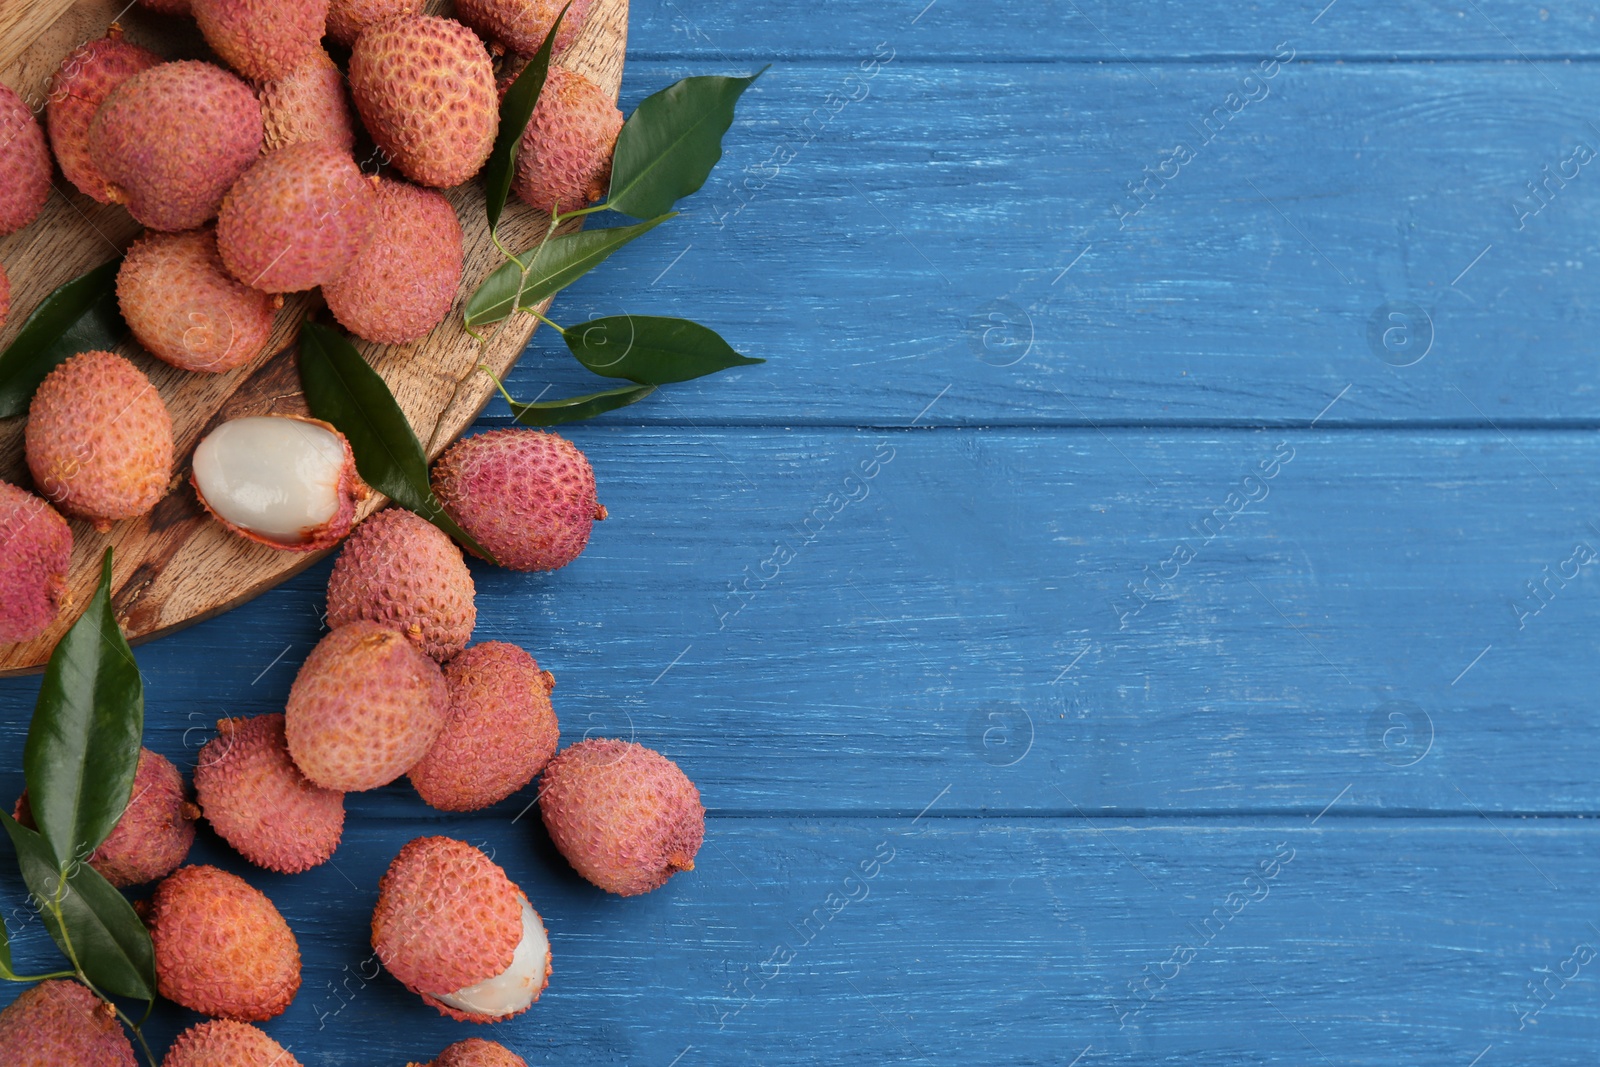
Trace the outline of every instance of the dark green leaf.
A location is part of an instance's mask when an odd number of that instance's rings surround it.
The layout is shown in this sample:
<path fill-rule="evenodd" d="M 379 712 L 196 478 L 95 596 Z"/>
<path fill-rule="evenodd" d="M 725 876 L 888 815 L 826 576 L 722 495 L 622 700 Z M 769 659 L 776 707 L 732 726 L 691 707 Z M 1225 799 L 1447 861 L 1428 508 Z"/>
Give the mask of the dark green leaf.
<path fill-rule="evenodd" d="M 360 476 L 368 485 L 404 507 L 422 516 L 490 562 L 494 559 L 448 516 L 431 489 L 426 458 L 421 445 L 385 381 L 373 370 L 347 338 L 335 330 L 309 321 L 302 326 L 299 356 L 299 371 L 308 407 L 314 416 L 335 426 L 350 442 Z"/>
<path fill-rule="evenodd" d="M 515 162 L 523 135 L 534 111 L 545 82 L 555 39 L 570 5 L 570 1 L 559 14 L 539 49 L 519 74 L 501 101 L 499 126 L 496 141 L 486 168 L 486 209 L 491 232 L 497 227 L 515 174 Z"/>
<path fill-rule="evenodd" d="M 627 315 L 598 319 L 566 328 L 564 339 L 577 360 L 593 372 L 609 377 L 624 378 L 643 384 L 660 385 L 692 379 L 736 366 L 760 364 L 766 360 L 741 356 L 711 329 L 684 319 Z"/>
<path fill-rule="evenodd" d="M 467 302 L 464 313 L 468 328 L 504 320 L 519 307 L 532 307 L 574 282 L 607 258 L 618 249 L 675 215 L 669 213 L 642 223 L 620 227 L 584 231 L 555 237 L 507 262 L 493 272 Z M 528 271 L 519 299 L 517 290 L 524 268 Z"/>
<path fill-rule="evenodd" d="M 721 139 L 733 122 L 735 104 L 745 90 L 764 70 L 746 78 L 707 76 L 686 78 L 647 98 L 626 121 L 616 142 L 607 208 L 639 218 L 649 218 L 666 213 L 681 198 L 699 190 L 722 155 Z"/>
<path fill-rule="evenodd" d="M 0 817 L 16 851 L 24 879 L 52 938 L 67 956 L 75 958 L 90 981 L 104 992 L 149 1001 L 154 999 L 156 986 L 152 947 L 149 933 L 125 897 L 87 863 L 71 863 L 63 882 L 61 864 L 43 837 L 17 823 L 10 815 L 0 809 Z"/>
<path fill-rule="evenodd" d="M 83 351 L 112 349 L 127 332 L 119 314 L 115 288 L 116 275 L 122 261 L 117 258 L 58 288 L 30 315 L 12 344 L 0 356 L 0 419 L 24 414 L 37 386 L 54 367 L 68 357 Z"/>
<path fill-rule="evenodd" d="M 25 980 L 16 974 L 13 965 L 13 961 L 9 939 L 9 933 L 4 922 L 4 917 L 0 914 L 0 978 L 10 981 L 20 981 Z"/>
<path fill-rule="evenodd" d="M 24 749 L 23 770 L 35 823 L 55 853 L 72 859 L 86 858 L 106 838 L 128 805 L 140 753 L 143 722 L 142 679 L 130 649 L 119 628 L 110 601 L 112 549 L 104 552 L 100 583 L 85 611 L 56 645 L 46 669 Z"/>
<path fill-rule="evenodd" d="M 637 385 L 552 401 L 529 403 L 510 402 L 510 407 L 517 422 L 525 426 L 545 427 L 592 418 L 602 413 L 626 406 L 641 400 L 655 391 L 655 386 Z"/>

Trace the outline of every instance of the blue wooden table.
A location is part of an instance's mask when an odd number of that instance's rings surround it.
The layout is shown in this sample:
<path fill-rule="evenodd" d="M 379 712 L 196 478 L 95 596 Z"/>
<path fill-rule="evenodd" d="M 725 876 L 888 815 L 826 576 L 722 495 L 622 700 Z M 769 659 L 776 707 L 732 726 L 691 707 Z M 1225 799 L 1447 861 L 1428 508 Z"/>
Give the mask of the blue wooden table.
<path fill-rule="evenodd" d="M 310 1067 L 401 1067 L 469 1034 L 497 1037 L 536 1064 L 1440 1064 L 1593 1064 L 1600 1049 L 1600 710 L 1594 676 L 1600 633 L 1600 359 L 1600 12 L 1576 0 L 1292 0 L 1284 3 L 637 0 L 625 101 L 686 75 L 774 68 L 746 95 L 721 168 L 685 214 L 561 296 L 558 320 L 632 310 L 698 317 L 768 365 L 686 384 L 571 432 L 593 461 L 610 519 L 575 566 L 540 577 L 478 567 L 479 638 L 516 641 L 556 673 L 563 736 L 629 736 L 673 756 L 699 784 L 711 814 L 698 869 L 643 899 L 608 898 L 568 872 L 522 796 L 476 816 L 434 813 L 403 785 L 351 797 L 346 839 L 332 863 L 296 878 L 248 870 L 205 832 L 193 858 L 241 870 L 280 905 L 305 951 L 304 990 L 270 1030 Z M 406 839 L 426 832 L 483 843 L 527 890 L 551 929 L 555 976 L 535 1010 L 490 1032 L 441 1019 L 372 965 L 366 930 L 379 874 Z M 142 649 L 151 745 L 189 767 L 217 717 L 277 711 L 319 630 L 326 563 L 233 613 Z M 591 381 L 540 334 L 510 382 L 517 396 L 580 391 Z M 36 679 L 0 683 L 0 796 L 13 795 Z M 11 878 L 1 880 L 21 961 L 49 956 Z M 161 1042 L 193 1018 L 164 1005 L 152 1027 Z"/>

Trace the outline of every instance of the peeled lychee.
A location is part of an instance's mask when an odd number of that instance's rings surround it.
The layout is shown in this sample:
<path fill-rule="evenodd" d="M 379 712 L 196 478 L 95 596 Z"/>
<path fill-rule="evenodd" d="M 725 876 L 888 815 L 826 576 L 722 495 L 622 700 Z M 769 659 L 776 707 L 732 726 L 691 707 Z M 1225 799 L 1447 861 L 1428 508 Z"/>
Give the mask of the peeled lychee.
<path fill-rule="evenodd" d="M 218 1020 L 200 1023 L 185 1031 L 176 1038 L 162 1062 L 162 1067 L 301 1067 L 300 1061 L 264 1032 L 250 1024 L 226 1020 Z"/>
<path fill-rule="evenodd" d="M 330 0 L 327 21 L 327 34 L 347 47 L 353 46 L 367 28 L 398 17 L 420 15 L 425 7 L 425 0 Z"/>
<path fill-rule="evenodd" d="M 400 633 L 361 619 L 331 631 L 311 652 L 293 682 L 286 709 L 286 736 L 292 759 L 311 781 L 326 788 L 353 792 L 375 788 L 396 780 L 422 758 L 443 728 L 448 708 L 445 683 L 437 664 Z"/>
<path fill-rule="evenodd" d="M 411 512 L 392 507 L 367 518 L 345 544 L 329 578 L 326 622 L 333 629 L 362 618 L 401 632 L 434 659 L 444 661 L 462 650 L 471 636 L 476 617 L 474 584 L 460 549 L 439 528 Z"/>
<path fill-rule="evenodd" d="M 107 96 L 90 123 L 88 142 L 90 157 L 107 181 L 110 199 L 125 204 L 136 220 L 153 230 L 178 231 L 196 228 L 216 214 L 228 189 L 258 156 L 263 136 L 260 106 L 249 86 L 223 69 L 198 60 L 164 63 L 126 79 Z"/>
<path fill-rule="evenodd" d="M 288 74 L 303 62 L 318 45 L 325 32 L 328 0 L 191 0 L 192 12 L 208 44 L 231 67 L 245 77 L 257 82 L 271 82 Z"/>
<path fill-rule="evenodd" d="M 499 44 L 507 51 L 531 56 L 540 48 L 564 5 L 565 0 L 457 0 L 456 12 L 461 21 L 474 29 L 485 39 Z M 564 18 L 553 51 L 558 54 L 567 49 L 580 33 L 588 17 L 593 0 L 573 0 Z"/>
<path fill-rule="evenodd" d="M 432 467 L 433 490 L 453 518 L 504 567 L 526 571 L 553 570 L 572 562 L 586 546 L 594 520 L 606 518 L 606 510 L 597 503 L 593 472 L 586 458 L 573 444 L 555 434 L 536 430 L 504 429 L 465 438 L 446 451 Z"/>
<path fill-rule="evenodd" d="M 122 27 L 113 23 L 105 37 L 86 42 L 67 57 L 52 78 L 46 107 L 46 121 L 52 148 L 64 175 L 82 192 L 101 203 L 111 203 L 107 180 L 89 156 L 88 139 L 90 124 L 102 101 L 122 82 L 163 62 L 156 54 L 122 39 Z"/>
<path fill-rule="evenodd" d="M 599 87 L 581 75 L 553 65 L 521 143 L 512 188 L 521 199 L 544 212 L 575 210 L 602 197 L 609 183 L 616 140 L 624 121 L 622 113 Z"/>
<path fill-rule="evenodd" d="M 264 149 L 269 152 L 296 143 L 325 140 L 349 152 L 355 144 L 355 131 L 345 91 L 343 74 L 323 49 L 318 47 L 290 72 L 277 80 L 263 84 L 259 90 L 264 122 Z"/>
<path fill-rule="evenodd" d="M 201 811 L 220 836 L 252 863 L 282 873 L 298 873 L 329 860 L 340 842 L 345 815 L 343 793 L 315 786 L 289 758 L 282 713 L 218 721 L 218 736 L 201 748 L 195 773 L 195 789 Z"/>
<path fill-rule="evenodd" d="M 8 1067 L 138 1067 L 133 1049 L 116 1018 L 114 1008 L 74 980 L 50 980 L 27 989 L 0 1014 L 0 1063 Z"/>
<path fill-rule="evenodd" d="M 478 849 L 448 837 L 425 837 L 412 840 L 400 852 L 381 881 L 372 924 L 372 944 L 384 966 L 407 987 L 444 1014 L 461 1021 L 494 1022 L 519 1014 L 540 997 L 551 971 L 549 942 L 541 919 L 504 871 Z"/>
<path fill-rule="evenodd" d="M 481 40 L 470 29 L 451 19 L 420 15 L 398 18 L 369 28 L 356 42 L 349 65 L 349 79 L 354 102 L 372 138 L 408 178 L 423 185 L 444 189 L 462 184 L 476 175 L 490 156 L 499 123 L 492 64 Z"/>
<path fill-rule="evenodd" d="M 353 523 L 356 504 L 370 493 L 358 475 L 348 441 L 333 426 L 319 420 L 290 415 L 235 418 L 213 429 L 197 446 L 193 457 L 191 480 L 201 503 L 219 522 L 241 536 L 275 548 L 294 551 L 309 551 L 332 547 L 348 533 Z"/>
<path fill-rule="evenodd" d="M 444 670 L 450 701 L 450 719 L 427 755 L 408 773 L 411 781 L 427 804 L 445 811 L 472 811 L 499 802 L 527 785 L 548 763 L 558 747 L 559 726 L 549 698 L 555 678 L 521 648 L 504 642 L 487 642 L 468 649 L 447 663 Z"/>
<path fill-rule="evenodd" d="M 383 179 L 378 190 L 378 204 L 368 241 L 336 279 L 323 285 L 323 294 L 331 311 L 343 326 L 366 341 L 402 345 L 423 338 L 448 315 L 460 285 L 463 268 L 462 231 L 454 209 L 441 193 L 402 182 Z"/>
<path fill-rule="evenodd" d="M 117 292 L 122 316 L 141 345 L 168 364 L 190 371 L 225 372 L 248 362 L 266 346 L 281 299 L 243 285 L 226 272 L 218 252 L 214 230 L 208 227 L 176 234 L 150 232 L 133 244 L 118 271 Z"/>
<path fill-rule="evenodd" d="M 51 189 L 52 166 L 43 131 L 26 103 L 8 86 L 0 83 L 0 236 L 10 234 L 30 224 L 41 212 Z"/>
<path fill-rule="evenodd" d="M 162 881 L 144 910 L 154 947 L 157 984 L 161 996 L 203 1014 L 239 1021 L 260 1021 L 282 1014 L 300 987 L 300 955 L 295 937 L 270 899 L 240 878 L 212 866 L 187 866 Z"/>
<path fill-rule="evenodd" d="M 645 746 L 613 739 L 586 739 L 562 751 L 545 769 L 538 800 L 542 818 L 556 847 L 578 872 L 600 888 L 627 897 L 660 888 L 675 872 L 693 870 L 693 860 L 703 841 L 705 811 L 695 786 L 672 761 Z"/>
<path fill-rule="evenodd" d="M 527 1067 L 526 1061 L 500 1044 L 472 1037 L 446 1047 L 430 1064 L 412 1064 L 408 1067 Z"/>
<path fill-rule="evenodd" d="M 72 356 L 48 374 L 32 397 L 25 432 L 26 459 L 39 492 L 63 511 L 90 520 L 103 533 L 113 522 L 147 513 L 167 491 L 173 460 L 172 424 L 166 406 L 148 379 L 128 360 L 111 352 L 95 351 Z"/>
<path fill-rule="evenodd" d="M 57 511 L 43 500 L 9 483 L 0 482 L 0 646 L 30 640 L 48 628 L 56 619 L 67 592 L 67 578 L 72 542 L 71 529 Z"/>

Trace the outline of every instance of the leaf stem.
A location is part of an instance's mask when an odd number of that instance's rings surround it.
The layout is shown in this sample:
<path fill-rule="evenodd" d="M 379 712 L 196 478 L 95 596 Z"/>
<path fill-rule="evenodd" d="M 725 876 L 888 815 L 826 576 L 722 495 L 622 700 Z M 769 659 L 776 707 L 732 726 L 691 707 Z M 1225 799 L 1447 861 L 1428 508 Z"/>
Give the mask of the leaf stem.
<path fill-rule="evenodd" d="M 562 327 L 541 313 L 535 308 L 530 307 L 521 309 L 532 314 L 544 323 L 565 337 L 566 330 Z"/>
<path fill-rule="evenodd" d="M 36 983 L 53 980 L 71 978 L 76 977 L 77 971 L 67 970 L 40 975 L 26 976 L 28 975 L 7 976 L 7 980 L 19 983 Z"/>
<path fill-rule="evenodd" d="M 555 220 L 557 224 L 573 219 L 609 209 L 608 204 L 602 203 L 556 215 Z"/>
<path fill-rule="evenodd" d="M 477 368 L 490 377 L 495 387 L 509 405 L 514 405 L 517 403 L 511 396 L 505 388 L 501 380 L 487 364 L 479 364 Z"/>
<path fill-rule="evenodd" d="M 74 967 L 73 975 L 80 981 L 97 997 L 112 1008 L 119 1020 L 131 1030 L 152 1067 L 159 1067 L 158 1061 L 143 1035 L 141 1025 L 136 1023 L 89 979 L 75 951 L 61 905 L 61 899 L 66 887 L 66 876 L 64 872 L 58 874 L 58 886 L 55 898 L 47 903 L 61 934 L 62 945 L 69 961 Z"/>

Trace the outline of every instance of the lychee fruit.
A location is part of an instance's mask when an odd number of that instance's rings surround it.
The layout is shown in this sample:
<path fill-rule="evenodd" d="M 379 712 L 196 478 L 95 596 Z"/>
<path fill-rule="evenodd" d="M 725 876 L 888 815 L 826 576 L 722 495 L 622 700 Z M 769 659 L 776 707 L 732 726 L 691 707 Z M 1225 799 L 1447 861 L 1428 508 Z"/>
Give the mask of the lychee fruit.
<path fill-rule="evenodd" d="M 88 143 L 89 129 L 95 113 L 112 90 L 132 76 L 162 63 L 159 55 L 122 39 L 122 28 L 114 23 L 105 36 L 85 43 L 68 56 L 52 77 L 46 107 L 46 123 L 53 151 L 64 175 L 84 194 L 103 204 L 112 202 L 107 180 L 89 156 Z"/>
<path fill-rule="evenodd" d="M 114 522 L 148 513 L 166 492 L 171 476 L 173 456 L 172 422 L 164 402 L 146 376 L 124 357 L 101 350 L 72 356 L 47 374 L 32 398 L 25 433 L 26 459 L 39 492 L 64 512 L 90 520 L 102 533 Z"/>
<path fill-rule="evenodd" d="M 210 47 L 231 67 L 245 77 L 257 82 L 271 82 L 287 75 L 303 62 L 319 45 L 325 31 L 329 0 L 191 0 L 192 13 Z"/>
<path fill-rule="evenodd" d="M 212 516 L 235 533 L 264 545 L 290 551 L 313 551 L 332 547 L 348 534 L 354 521 L 356 504 L 371 493 L 359 477 L 348 441 L 331 424 L 302 416 L 278 415 L 237 418 L 217 426 L 199 443 L 193 455 L 191 481 L 201 503 Z"/>
<path fill-rule="evenodd" d="M 488 432 L 458 441 L 437 460 L 431 473 L 433 490 L 456 522 L 503 566 L 522 571 L 557 570 L 576 558 L 588 543 L 593 521 L 606 518 L 606 510 L 597 502 L 593 472 L 586 458 L 572 443 L 554 434 L 536 430 L 507 429 Z"/>
<path fill-rule="evenodd" d="M 471 1038 L 453 1044 L 445 1048 L 434 1060 L 427 1064 L 412 1064 L 408 1067 L 527 1067 L 526 1061 L 500 1044 L 476 1038 Z"/>
<path fill-rule="evenodd" d="M 378 190 L 378 206 L 368 241 L 335 281 L 324 284 L 322 292 L 332 313 L 343 326 L 366 341 L 402 345 L 422 338 L 447 317 L 460 285 L 463 268 L 462 231 L 454 209 L 441 193 L 402 182 L 383 179 Z"/>
<path fill-rule="evenodd" d="M 326 141 L 348 152 L 355 146 L 355 131 L 345 91 L 343 74 L 324 50 L 319 46 L 290 72 L 279 79 L 263 84 L 259 90 L 264 122 L 264 149 L 269 152 L 300 142 Z"/>
<path fill-rule="evenodd" d="M 30 224 L 41 212 L 50 192 L 53 168 L 44 133 L 27 104 L 8 86 L 0 84 L 0 236 L 8 235 Z"/>
<path fill-rule="evenodd" d="M 470 638 L 476 620 L 475 587 L 460 548 L 435 525 L 406 510 L 391 507 L 366 519 L 346 542 L 328 580 L 327 623 L 333 629 L 362 618 L 403 633 L 431 657 L 442 662 L 462 650 Z"/>
<path fill-rule="evenodd" d="M 215 1020 L 200 1023 L 181 1033 L 174 1041 L 162 1062 L 162 1067 L 301 1067 L 300 1062 L 281 1045 L 260 1029 L 247 1023 L 225 1020 Z"/>
<path fill-rule="evenodd" d="M 698 790 L 677 765 L 658 752 L 637 744 L 611 739 L 585 739 L 561 752 L 545 769 L 538 798 L 542 819 L 559 851 L 582 876 L 604 890 L 627 897 L 660 888 L 675 872 L 691 870 L 704 837 L 705 813 Z"/>
<path fill-rule="evenodd" d="M 242 175 L 223 201 L 217 227 L 218 246 L 227 270 L 246 285 L 268 292 L 283 293 L 307 290 L 335 279 L 349 264 L 366 240 L 377 202 L 375 181 L 364 176 L 347 150 L 330 142 L 302 142 L 265 154 Z"/>
<path fill-rule="evenodd" d="M 347 47 L 353 46 L 367 28 L 403 16 L 413 16 L 422 14 L 425 4 L 424 0 L 330 0 L 327 21 L 327 34 Z"/>
<path fill-rule="evenodd" d="M 14 1067 L 138 1067 L 132 1045 L 116 1019 L 114 1008 L 74 980 L 49 980 L 29 988 L 0 1013 L 0 1063 Z"/>
<path fill-rule="evenodd" d="M 548 763 L 558 747 L 559 726 L 549 697 L 555 681 L 524 649 L 504 642 L 485 642 L 466 650 L 447 663 L 444 670 L 450 703 L 450 718 L 438 739 L 408 776 L 425 803 L 444 811 L 471 811 L 497 803 L 527 785 Z"/>
<path fill-rule="evenodd" d="M 379 900 L 372 920 L 372 942 L 381 962 L 399 981 L 445 1015 L 461 1021 L 495 1022 L 520 1014 L 541 996 L 551 972 L 549 940 L 542 922 L 522 892 L 488 856 L 464 842 L 443 837 L 423 837 L 406 844 L 379 883 Z"/>
<path fill-rule="evenodd" d="M 186 16 L 191 14 L 191 0 L 139 0 L 140 4 L 147 9 L 163 14 Z"/>
<path fill-rule="evenodd" d="M 163 361 L 185 370 L 221 373 L 251 361 L 266 345 L 283 298 L 252 289 L 228 275 L 219 256 L 214 229 L 208 227 L 176 234 L 149 232 L 131 246 L 117 275 L 117 295 L 122 316 L 141 345 Z"/>
<path fill-rule="evenodd" d="M 457 0 L 456 11 L 458 18 L 476 31 L 486 40 L 499 44 L 506 51 L 531 56 L 538 51 L 564 5 L 564 0 Z M 573 0 L 564 18 L 554 46 L 555 55 L 565 51 L 577 38 L 588 18 L 592 0 Z"/>
<path fill-rule="evenodd" d="M 153 230 L 178 231 L 196 228 L 216 214 L 227 191 L 259 154 L 263 133 L 260 105 L 248 84 L 213 64 L 197 61 L 176 61 L 162 64 L 127 78 L 108 95 L 91 120 L 88 139 L 90 158 L 107 181 L 110 200 L 124 204 L 136 220 Z"/>
<path fill-rule="evenodd" d="M 270 714 L 249 718 L 219 720 L 217 737 L 201 748 L 195 773 L 195 789 L 201 811 L 219 835 L 251 863 L 282 873 L 298 873 L 329 860 L 340 842 L 345 814 L 343 793 L 314 785 L 291 760 L 286 743 L 283 714 Z"/>
<path fill-rule="evenodd" d="M 394 19 L 367 29 L 355 43 L 349 66 L 349 79 L 354 103 L 374 141 L 411 180 L 430 187 L 447 188 L 462 184 L 476 175 L 490 156 L 499 122 L 492 63 L 483 43 L 470 29 L 451 19 L 419 15 Z"/>
<path fill-rule="evenodd" d="M 582 75 L 552 66 L 519 149 L 512 189 L 521 199 L 545 213 L 574 210 L 603 197 L 609 183 L 615 144 L 625 119 L 605 92 Z"/>
<path fill-rule="evenodd" d="M 0 646 L 30 640 L 48 628 L 56 619 L 67 593 L 67 579 L 72 543 L 71 529 L 58 512 L 43 500 L 9 483 L 0 482 Z"/>
<path fill-rule="evenodd" d="M 333 630 L 312 650 L 293 682 L 286 709 L 286 736 L 292 759 L 312 782 L 330 789 L 350 791 L 370 790 L 394 781 L 422 758 L 442 730 L 448 710 L 446 687 L 438 665 L 400 633 L 361 619 Z"/>

